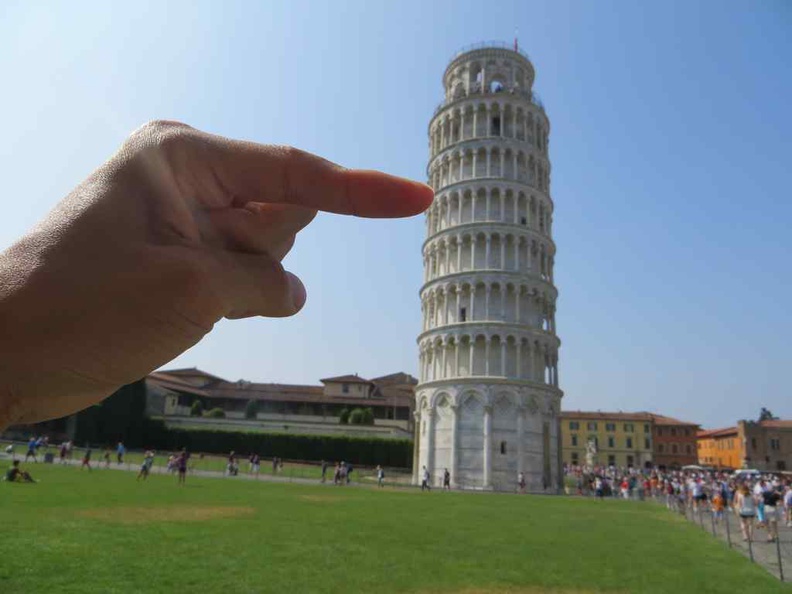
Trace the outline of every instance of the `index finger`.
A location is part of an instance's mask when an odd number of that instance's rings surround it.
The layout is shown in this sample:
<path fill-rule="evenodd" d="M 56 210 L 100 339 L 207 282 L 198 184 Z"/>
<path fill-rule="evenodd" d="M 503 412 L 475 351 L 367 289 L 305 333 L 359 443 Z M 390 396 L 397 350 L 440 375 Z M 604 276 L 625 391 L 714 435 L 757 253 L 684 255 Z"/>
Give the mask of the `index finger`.
<path fill-rule="evenodd" d="M 336 213 L 367 217 L 405 217 L 423 212 L 432 202 L 434 191 L 427 185 L 376 171 L 347 169 L 315 155 L 290 147 L 266 145 L 227 139 L 207 134 L 209 145 L 210 167 L 220 183 L 233 198 L 234 202 L 253 202 L 286 203 Z"/>

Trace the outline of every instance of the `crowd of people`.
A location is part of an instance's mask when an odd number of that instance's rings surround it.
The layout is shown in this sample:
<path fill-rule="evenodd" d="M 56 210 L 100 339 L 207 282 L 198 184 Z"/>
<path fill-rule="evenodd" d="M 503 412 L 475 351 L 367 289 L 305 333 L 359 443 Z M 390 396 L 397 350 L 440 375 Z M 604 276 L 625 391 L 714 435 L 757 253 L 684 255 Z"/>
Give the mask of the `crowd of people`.
<path fill-rule="evenodd" d="M 783 523 L 792 528 L 792 476 L 779 473 L 766 473 L 739 471 L 732 472 L 701 469 L 674 470 L 597 467 L 589 469 L 577 466 L 566 466 L 567 485 L 574 485 L 575 492 L 580 495 L 590 495 L 597 498 L 616 497 L 627 499 L 641 499 L 652 498 L 662 501 L 668 509 L 685 513 L 711 512 L 716 523 L 723 522 L 725 513 L 734 513 L 739 519 L 743 541 L 753 540 L 755 529 L 766 529 L 768 541 L 773 542 L 778 538 L 778 524 Z"/>

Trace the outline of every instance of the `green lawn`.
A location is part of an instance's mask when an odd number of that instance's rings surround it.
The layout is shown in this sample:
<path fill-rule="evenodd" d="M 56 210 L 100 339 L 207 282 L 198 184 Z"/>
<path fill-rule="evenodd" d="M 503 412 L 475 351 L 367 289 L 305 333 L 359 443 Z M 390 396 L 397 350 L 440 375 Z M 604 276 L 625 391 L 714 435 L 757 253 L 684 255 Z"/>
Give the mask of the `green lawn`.
<path fill-rule="evenodd" d="M 622 592 L 653 593 L 790 592 L 776 579 L 681 518 L 653 504 L 554 497 L 433 492 L 422 494 L 416 490 L 337 487 L 189 477 L 187 487 L 179 488 L 172 476 L 158 475 L 138 484 L 132 472 L 85 472 L 75 468 L 31 463 L 28 467 L 41 482 L 33 485 L 0 483 L 0 593 L 78 592 L 186 592 L 235 594 L 241 592 L 311 593 L 315 592 L 520 593 Z"/>

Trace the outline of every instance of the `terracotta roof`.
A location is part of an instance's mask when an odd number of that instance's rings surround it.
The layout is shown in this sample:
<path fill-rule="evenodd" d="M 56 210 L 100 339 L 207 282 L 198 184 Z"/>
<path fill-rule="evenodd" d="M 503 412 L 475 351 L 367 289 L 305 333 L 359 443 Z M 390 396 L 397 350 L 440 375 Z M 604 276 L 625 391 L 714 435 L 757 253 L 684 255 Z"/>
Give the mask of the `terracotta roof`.
<path fill-rule="evenodd" d="M 187 368 L 171 369 L 153 372 L 153 374 L 165 374 L 173 376 L 195 375 L 219 381 L 226 381 L 224 379 L 199 369 L 196 366 L 191 368 Z"/>
<path fill-rule="evenodd" d="M 699 427 L 699 424 L 695 423 L 682 421 L 675 418 L 665 416 L 652 413 L 649 413 L 653 419 L 656 425 L 675 425 L 690 426 Z"/>
<path fill-rule="evenodd" d="M 651 414 L 642 412 L 634 413 L 619 412 L 583 411 L 562 411 L 560 417 L 567 419 L 580 419 L 603 420 L 614 420 L 651 421 Z"/>
<path fill-rule="evenodd" d="M 724 428 L 716 429 L 700 431 L 697 434 L 697 438 L 701 439 L 723 437 L 730 435 L 736 435 L 738 431 L 736 426 Z"/>
<path fill-rule="evenodd" d="M 371 379 L 373 383 L 380 385 L 408 385 L 413 386 L 418 384 L 418 380 L 409 374 L 402 372 L 395 373 Z"/>
<path fill-rule="evenodd" d="M 369 384 L 372 382 L 356 375 L 342 375 L 342 376 L 320 379 L 322 383 L 332 382 L 355 383 L 362 383 Z"/>
<path fill-rule="evenodd" d="M 161 373 L 156 374 L 152 373 L 145 379 L 158 386 L 172 390 L 202 396 L 209 396 L 209 394 L 206 390 L 189 383 L 180 380 Z"/>
<path fill-rule="evenodd" d="M 632 412 L 574 411 L 565 410 L 561 412 L 561 417 L 567 419 L 578 419 L 630 421 L 653 422 L 657 425 L 669 426 L 676 425 L 698 427 L 698 423 L 686 422 L 670 417 L 644 411 Z"/>

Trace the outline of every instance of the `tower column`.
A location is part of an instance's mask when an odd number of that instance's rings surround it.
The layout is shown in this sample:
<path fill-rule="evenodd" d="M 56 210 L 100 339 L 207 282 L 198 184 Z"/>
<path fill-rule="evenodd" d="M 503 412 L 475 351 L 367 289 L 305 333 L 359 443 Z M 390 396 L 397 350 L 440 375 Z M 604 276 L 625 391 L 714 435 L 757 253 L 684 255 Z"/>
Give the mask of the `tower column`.
<path fill-rule="evenodd" d="M 457 438 L 458 416 L 458 405 L 450 405 L 451 415 L 451 434 L 450 438 L 451 442 L 450 449 L 450 457 L 451 459 L 449 472 L 451 476 L 451 483 L 455 488 L 457 485 L 457 473 L 458 469 L 457 458 Z"/>
<path fill-rule="evenodd" d="M 486 489 L 490 488 L 491 484 L 492 443 L 491 442 L 491 428 L 492 408 L 489 404 L 484 407 L 484 416 L 483 435 L 484 439 L 483 464 L 483 470 L 482 474 L 483 486 Z"/>

